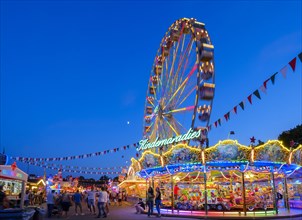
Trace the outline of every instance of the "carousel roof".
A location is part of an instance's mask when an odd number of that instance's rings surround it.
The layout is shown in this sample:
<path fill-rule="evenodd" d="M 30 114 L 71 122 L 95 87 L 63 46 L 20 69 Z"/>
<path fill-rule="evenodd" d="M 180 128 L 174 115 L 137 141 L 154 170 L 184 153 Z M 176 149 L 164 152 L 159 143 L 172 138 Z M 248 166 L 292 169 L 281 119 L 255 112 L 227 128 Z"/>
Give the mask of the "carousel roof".
<path fill-rule="evenodd" d="M 202 149 L 189 146 L 185 144 L 180 144 L 173 146 L 167 151 L 161 154 L 155 153 L 149 150 L 143 152 L 142 156 L 137 160 L 133 158 L 131 159 L 132 163 L 128 171 L 128 175 L 135 174 L 143 178 L 159 175 L 174 174 L 180 172 L 187 172 L 200 171 L 205 172 L 214 170 L 218 171 L 233 170 L 237 170 L 243 172 L 248 170 L 252 170 L 258 172 L 272 172 L 283 173 L 289 176 L 294 174 L 298 175 L 302 173 L 301 169 L 302 163 L 302 144 L 294 150 L 290 150 L 283 145 L 281 141 L 275 140 L 269 141 L 257 147 L 251 146 L 245 146 L 240 144 L 235 140 L 224 140 L 211 147 Z"/>

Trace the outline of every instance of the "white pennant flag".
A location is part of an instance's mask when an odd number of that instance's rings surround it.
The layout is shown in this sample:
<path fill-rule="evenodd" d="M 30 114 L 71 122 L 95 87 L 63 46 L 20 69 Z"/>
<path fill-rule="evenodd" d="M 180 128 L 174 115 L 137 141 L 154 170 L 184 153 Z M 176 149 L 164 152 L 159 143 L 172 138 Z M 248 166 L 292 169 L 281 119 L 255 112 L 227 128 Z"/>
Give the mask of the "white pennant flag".
<path fill-rule="evenodd" d="M 284 67 L 279 71 L 282 73 L 282 74 L 284 78 L 286 78 L 287 70 L 288 67 L 286 66 Z"/>
<path fill-rule="evenodd" d="M 262 84 L 259 88 L 263 93 L 267 94 L 267 90 Z"/>

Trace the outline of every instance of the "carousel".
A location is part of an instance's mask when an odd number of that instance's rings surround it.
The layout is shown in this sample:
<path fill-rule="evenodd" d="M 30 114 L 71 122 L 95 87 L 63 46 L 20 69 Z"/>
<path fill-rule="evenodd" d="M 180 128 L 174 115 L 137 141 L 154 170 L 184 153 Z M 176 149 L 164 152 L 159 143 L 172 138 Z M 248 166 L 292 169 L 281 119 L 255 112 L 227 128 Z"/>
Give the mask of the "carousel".
<path fill-rule="evenodd" d="M 128 176 L 137 176 L 142 179 L 146 179 L 146 186 L 161 187 L 163 208 L 174 210 L 183 210 L 228 211 L 236 210 L 246 212 L 253 211 L 278 213 L 278 208 L 297 208 L 302 209 L 302 144 L 296 150 L 289 150 L 279 141 L 270 141 L 260 146 L 245 146 L 240 144 L 235 140 L 224 140 L 211 147 L 202 149 L 190 146 L 181 143 L 171 147 L 172 148 L 160 155 L 149 150 L 145 151 L 138 160 L 132 158 L 132 163 L 128 172 Z"/>

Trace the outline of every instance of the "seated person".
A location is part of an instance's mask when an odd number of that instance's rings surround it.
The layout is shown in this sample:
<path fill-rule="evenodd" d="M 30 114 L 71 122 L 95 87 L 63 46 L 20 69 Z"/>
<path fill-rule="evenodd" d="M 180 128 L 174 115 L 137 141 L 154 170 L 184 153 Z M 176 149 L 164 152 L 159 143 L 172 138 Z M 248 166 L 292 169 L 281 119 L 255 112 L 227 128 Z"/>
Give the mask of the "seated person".
<path fill-rule="evenodd" d="M 142 200 L 142 198 L 139 198 L 138 204 L 137 202 L 134 207 L 136 208 L 136 214 L 141 214 L 141 212 L 145 210 L 145 205 Z"/>

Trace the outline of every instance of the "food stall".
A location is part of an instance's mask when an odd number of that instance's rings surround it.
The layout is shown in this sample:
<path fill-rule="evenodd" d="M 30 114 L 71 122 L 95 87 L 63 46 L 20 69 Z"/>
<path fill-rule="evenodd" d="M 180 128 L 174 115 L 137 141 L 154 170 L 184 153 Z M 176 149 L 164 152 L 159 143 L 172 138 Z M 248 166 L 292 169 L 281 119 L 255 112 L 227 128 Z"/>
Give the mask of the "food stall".
<path fill-rule="evenodd" d="M 11 164 L 13 165 L 0 165 L 0 185 L 4 186 L 3 187 L 3 190 L 6 194 L 10 202 L 10 206 L 13 208 L 16 207 L 23 208 L 23 203 L 25 191 L 28 175 L 24 172 L 18 168 L 17 168 L 15 163 Z"/>
<path fill-rule="evenodd" d="M 0 183 L 3 187 L 3 190 L 7 196 L 9 203 L 9 207 L 4 209 L 5 210 L 0 210 L 0 219 L 29 219 L 37 213 L 39 213 L 38 208 L 29 208 L 23 209 L 24 199 L 26 184 L 28 177 L 28 175 L 17 167 L 15 162 L 11 165 L 0 165 Z"/>

